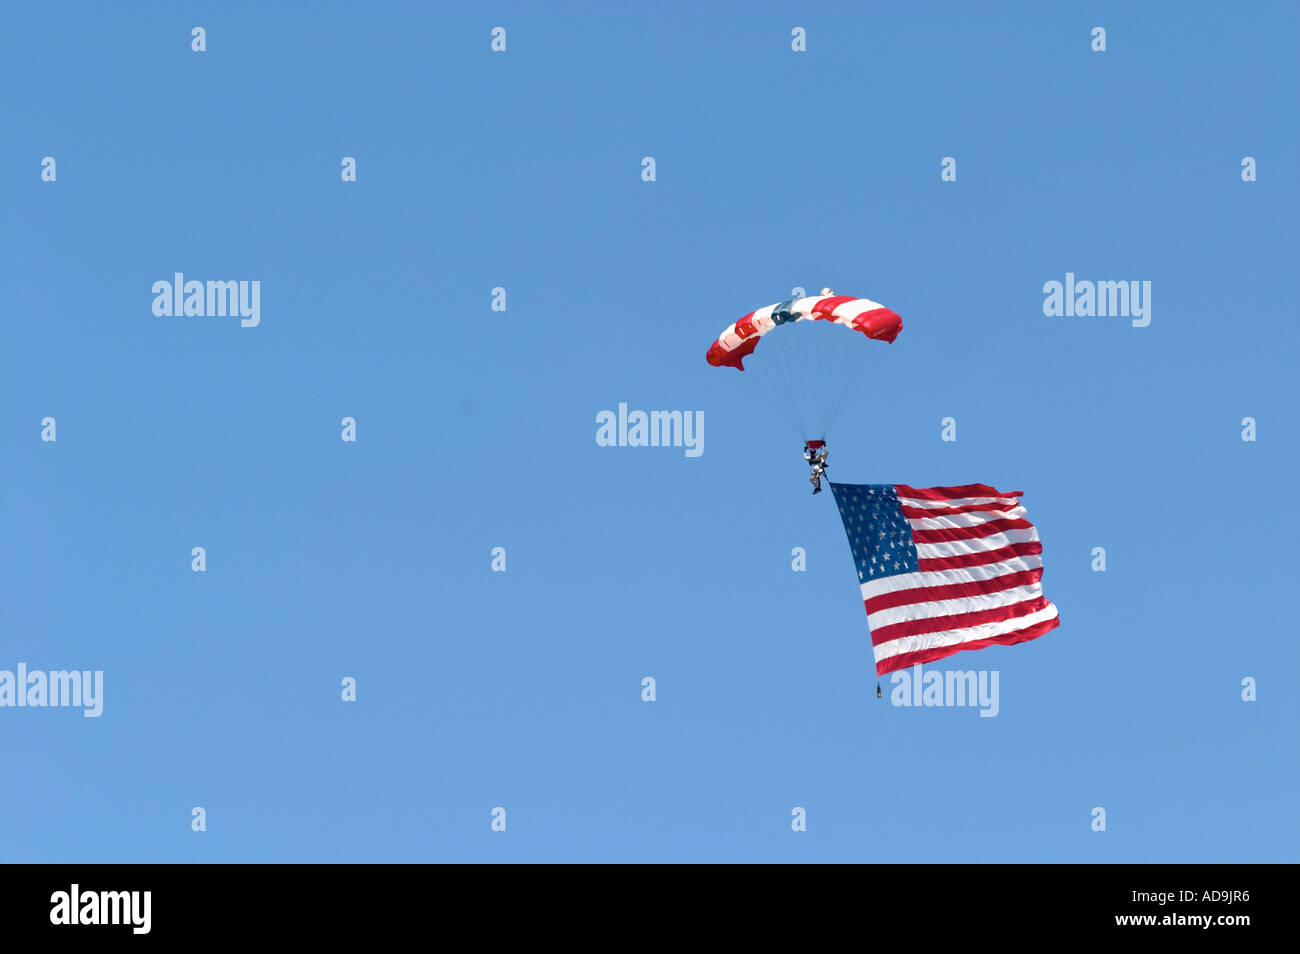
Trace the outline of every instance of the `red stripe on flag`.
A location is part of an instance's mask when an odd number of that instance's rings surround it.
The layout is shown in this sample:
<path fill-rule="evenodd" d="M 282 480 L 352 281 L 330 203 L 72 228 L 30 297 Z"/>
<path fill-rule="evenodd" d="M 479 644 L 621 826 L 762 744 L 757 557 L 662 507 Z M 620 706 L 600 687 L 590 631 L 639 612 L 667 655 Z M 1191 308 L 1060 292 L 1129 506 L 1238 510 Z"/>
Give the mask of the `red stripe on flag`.
<path fill-rule="evenodd" d="M 1034 541 L 1013 544 L 993 550 L 968 553 L 957 556 L 937 558 L 919 558 L 919 571 L 935 571 L 949 569 L 958 569 L 997 563 L 1019 556 L 1042 554 L 1042 542 Z"/>
<path fill-rule="evenodd" d="M 968 497 L 1019 497 L 1023 495 L 1022 491 L 1002 492 L 983 484 L 974 484 L 951 487 L 913 488 L 907 485 L 897 484 L 895 488 L 898 496 L 932 500 L 947 500 Z"/>
<path fill-rule="evenodd" d="M 1026 519 L 998 519 L 986 521 L 971 527 L 923 530 L 913 528 L 913 538 L 916 543 L 952 542 L 995 535 L 1007 530 L 1024 529 L 1033 529 L 1033 524 Z"/>
<path fill-rule="evenodd" d="M 1010 645 L 1035 639 L 1057 627 L 1060 623 L 1059 616 L 1007 634 L 948 646 L 930 648 L 910 653 L 899 654 L 880 661 L 877 665 L 878 676 L 915 665 L 934 661 L 954 654 L 961 651 L 982 649 L 992 645 Z"/>
<path fill-rule="evenodd" d="M 984 580 L 894 591 L 865 600 L 867 614 L 899 606 L 994 593 L 1011 588 L 1041 582 L 1043 568 L 1038 568 L 1001 575 Z M 955 626 L 946 628 L 961 628 Z"/>
<path fill-rule="evenodd" d="M 990 623 L 1001 622 L 1032 614 L 1048 608 L 1050 604 L 1045 597 L 1040 597 L 990 609 L 968 613 L 945 615 L 905 621 L 881 627 L 871 633 L 873 645 L 878 645 L 900 637 L 950 631 Z"/>
<path fill-rule="evenodd" d="M 920 518 L 951 515 L 974 512 L 1008 512 L 1022 505 L 1018 502 L 1012 503 L 993 503 L 971 504 L 953 507 L 946 507 L 924 508 L 900 505 L 904 516 L 915 518 Z"/>

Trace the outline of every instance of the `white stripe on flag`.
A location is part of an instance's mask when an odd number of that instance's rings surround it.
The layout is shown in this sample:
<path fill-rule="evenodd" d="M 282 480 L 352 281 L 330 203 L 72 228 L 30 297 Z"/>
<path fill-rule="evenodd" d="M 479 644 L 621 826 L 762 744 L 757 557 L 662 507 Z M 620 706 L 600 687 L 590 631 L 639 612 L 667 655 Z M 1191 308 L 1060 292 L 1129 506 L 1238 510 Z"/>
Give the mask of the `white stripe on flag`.
<path fill-rule="evenodd" d="M 883 594 L 899 591 L 982 581 L 999 576 L 1037 569 L 1043 567 L 1041 555 L 1024 555 L 997 563 L 965 568 L 934 571 L 923 571 L 876 578 L 860 584 L 864 601 Z"/>
<path fill-rule="evenodd" d="M 933 500 L 926 498 L 914 498 L 899 496 L 898 500 L 903 505 L 917 508 L 938 509 L 975 505 L 987 505 L 991 504 L 1017 506 L 1020 502 L 1018 497 L 980 497 L 958 498 L 947 500 Z"/>
<path fill-rule="evenodd" d="M 1014 587 L 992 593 L 935 601 L 911 603 L 876 611 L 868 614 L 869 627 L 873 631 L 892 624 L 908 621 L 979 612 L 1000 608 L 1042 597 L 1042 587 L 1039 582 Z"/>
<path fill-rule="evenodd" d="M 1027 515 L 1027 510 L 1022 506 L 1005 512 L 987 511 L 970 512 L 933 517 L 907 517 L 908 521 L 914 529 L 948 529 L 978 526 L 992 520 L 1013 519 L 1024 519 Z"/>
<path fill-rule="evenodd" d="M 1014 632 L 1057 617 L 1056 605 L 1050 605 L 1044 609 L 1029 615 L 1007 620 L 954 630 L 900 637 L 873 647 L 876 662 L 896 656 L 938 647 L 954 646 L 963 643 L 992 638 Z"/>
<path fill-rule="evenodd" d="M 1037 528 L 1010 530 L 984 537 L 936 543 L 915 543 L 919 559 L 953 557 L 966 555 L 975 552 L 991 551 L 1017 543 L 1038 542 Z"/>

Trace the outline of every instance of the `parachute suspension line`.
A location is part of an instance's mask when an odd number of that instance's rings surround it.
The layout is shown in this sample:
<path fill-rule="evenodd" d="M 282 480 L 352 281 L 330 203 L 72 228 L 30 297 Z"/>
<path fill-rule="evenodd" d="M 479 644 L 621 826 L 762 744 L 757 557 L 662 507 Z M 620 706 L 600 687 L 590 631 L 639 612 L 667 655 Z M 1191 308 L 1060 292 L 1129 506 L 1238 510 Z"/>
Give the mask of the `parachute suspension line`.
<path fill-rule="evenodd" d="M 795 388 L 794 396 L 800 406 L 801 420 L 807 432 L 808 426 L 817 424 L 815 420 L 809 421 L 809 416 L 815 413 L 815 408 L 810 408 L 809 381 L 810 370 L 808 366 L 807 341 L 792 337 L 801 333 L 795 325 L 787 337 L 787 341 L 791 347 L 789 351 L 790 363 L 793 372 Z M 805 438 L 810 437 L 811 433 L 805 433 Z"/>
<path fill-rule="evenodd" d="M 825 368 L 830 357 L 826 352 L 826 328 L 813 324 L 807 331 L 809 350 L 807 357 L 809 372 L 809 400 L 814 418 L 813 426 L 824 429 L 826 421 L 826 406 L 824 402 L 824 391 L 826 380 Z M 820 439 L 825 436 L 821 432 L 810 436 Z"/>
<path fill-rule="evenodd" d="M 864 355 L 862 360 L 853 362 L 848 376 L 839 392 L 840 396 L 831 415 L 832 422 L 844 403 L 853 386 L 864 368 L 869 366 L 874 369 L 880 361 L 882 353 L 880 349 L 873 349 L 875 353 L 875 358 L 868 358 Z M 829 422 L 827 428 L 831 427 Z"/>
<path fill-rule="evenodd" d="M 762 400 L 782 418 L 798 436 L 800 430 L 798 424 L 783 403 L 776 398 L 772 388 L 764 387 L 761 371 L 756 379 L 750 378 L 756 372 L 750 371 L 741 372 L 745 386 L 750 392 L 761 396 Z"/>
<path fill-rule="evenodd" d="M 790 348 L 781 347 L 774 350 L 771 364 L 778 382 L 777 389 L 780 395 L 788 404 L 797 429 L 802 436 L 806 438 L 803 416 L 799 404 L 798 374 L 794 367 L 793 355 L 789 354 Z"/>
<path fill-rule="evenodd" d="M 831 429 L 833 405 L 837 395 L 842 393 L 841 388 L 844 384 L 844 376 L 853 365 L 854 354 L 858 349 L 845 333 L 838 328 L 834 330 L 827 328 L 828 334 L 824 335 L 822 345 L 827 351 L 827 377 L 822 383 L 822 419 L 827 430 Z"/>
<path fill-rule="evenodd" d="M 853 365 L 854 346 L 853 335 L 836 325 L 827 336 L 824 343 L 829 355 L 827 380 L 823 382 L 823 393 L 822 416 L 828 431 L 835 420 L 832 415 L 836 398 L 844 381 L 844 375 Z"/>
<path fill-rule="evenodd" d="M 808 344 L 812 347 L 816 363 L 816 376 L 810 379 L 811 399 L 815 407 L 816 421 L 822 431 L 815 436 L 825 440 L 829 429 L 831 408 L 837 380 L 841 375 L 845 364 L 844 347 L 846 343 L 832 326 L 809 328 L 809 334 L 815 336 L 815 340 L 808 338 Z"/>
<path fill-rule="evenodd" d="M 825 322 L 807 311 L 800 319 L 800 324 L 805 324 L 800 337 L 790 336 L 791 344 L 796 343 L 809 350 L 804 355 L 805 373 L 803 379 L 806 391 L 805 400 L 812 418 L 811 424 L 818 432 L 809 436 L 816 439 L 825 439 L 826 408 L 823 402 L 823 391 L 831 366 L 828 361 L 834 356 L 824 353 L 826 349 Z M 828 289 L 823 288 L 821 295 L 829 294 Z"/>
<path fill-rule="evenodd" d="M 830 424 L 828 413 L 833 392 L 831 386 L 836 374 L 836 367 L 842 357 L 835 346 L 837 336 L 834 332 L 833 323 L 822 319 L 824 327 L 814 326 L 819 337 L 816 343 L 817 375 L 814 384 L 817 390 L 817 411 L 822 433 L 817 436 L 821 439 L 826 439 Z M 834 296 L 834 291 L 828 286 L 822 288 L 820 294 L 824 296 Z"/>
<path fill-rule="evenodd" d="M 836 395 L 838 394 L 842 376 L 852 358 L 853 347 L 846 348 L 846 335 L 838 329 L 826 340 L 826 346 L 831 349 L 830 353 L 828 378 L 823 384 L 823 417 L 827 431 L 833 422 L 832 413 Z"/>
<path fill-rule="evenodd" d="M 825 439 L 847 396 L 847 384 L 862 373 L 864 365 L 874 366 L 881 353 L 867 347 L 867 342 L 856 342 L 839 327 L 828 324 L 789 329 L 787 336 L 771 342 L 765 350 L 752 356 L 748 381 L 763 385 L 764 399 L 786 419 L 803 439 Z"/>
<path fill-rule="evenodd" d="M 838 399 L 834 401 L 828 416 L 828 429 L 834 422 L 849 393 L 849 382 L 855 377 L 854 370 L 851 366 L 840 375 L 837 384 L 835 393 L 839 395 Z"/>
<path fill-rule="evenodd" d="M 794 409 L 789 400 L 788 388 L 783 381 L 783 370 L 778 360 L 779 349 L 763 355 L 751 358 L 752 364 L 749 370 L 742 372 L 749 387 L 762 392 L 765 399 L 790 425 L 797 435 L 802 431 Z"/>
<path fill-rule="evenodd" d="M 821 356 L 820 322 L 811 316 L 802 316 L 795 327 L 801 336 L 798 343 L 806 349 L 802 354 L 804 371 L 803 381 L 806 389 L 805 400 L 810 418 L 810 427 L 817 428 L 824 424 L 824 415 L 819 403 Z M 823 435 L 810 433 L 809 438 L 820 439 Z M 793 335 L 790 340 L 794 343 Z"/>
<path fill-rule="evenodd" d="M 742 372 L 742 377 L 750 387 L 762 392 L 765 400 L 777 409 L 780 416 L 797 429 L 797 424 L 793 419 L 785 403 L 782 399 L 776 380 L 776 373 L 769 356 L 750 356 L 750 368 Z"/>
<path fill-rule="evenodd" d="M 833 423 L 840 404 L 844 397 L 847 380 L 852 373 L 860 355 L 856 344 L 844 346 L 840 361 L 834 371 L 835 378 L 830 384 L 831 389 L 827 401 L 826 410 L 827 428 Z"/>

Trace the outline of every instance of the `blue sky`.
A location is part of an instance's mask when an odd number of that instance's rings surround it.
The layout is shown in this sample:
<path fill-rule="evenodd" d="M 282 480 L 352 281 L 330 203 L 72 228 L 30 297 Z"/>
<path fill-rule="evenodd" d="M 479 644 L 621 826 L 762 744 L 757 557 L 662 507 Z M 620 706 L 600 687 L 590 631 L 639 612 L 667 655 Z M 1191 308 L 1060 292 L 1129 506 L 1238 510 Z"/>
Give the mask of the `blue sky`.
<path fill-rule="evenodd" d="M 0 42 L 0 78 L 9 92 L 1 163 L 5 318 L 0 363 L 2 668 L 104 670 L 104 712 L 0 708 L 0 857 L 7 861 L 1296 861 L 1299 763 L 1292 543 L 1297 533 L 1295 336 L 1297 11 L 1293 5 L 945 4 L 494 5 L 486 11 L 419 4 L 152 4 L 14 8 Z M 876 697 L 869 638 L 849 550 L 830 496 L 810 497 L 797 440 L 704 350 L 721 329 L 752 309 L 825 284 L 901 313 L 906 330 L 856 385 L 832 435 L 837 481 L 1019 488 L 1045 543 L 1045 587 L 1063 626 L 1031 644 L 957 655 L 951 665 L 1000 672 L 1000 711 L 896 708 Z M 261 281 L 261 324 L 153 316 L 151 285 L 179 270 L 191 278 Z M 1152 282 L 1152 322 L 1044 317 L 1042 285 L 1066 275 Z M 596 446 L 596 414 L 618 407 L 703 411 L 705 452 Z M 340 182 L 341 157 L 357 158 L 358 182 Z M 190 572 L 191 547 L 206 547 L 208 571 Z M 190 51 L 191 27 L 206 27 L 208 52 Z M 493 26 L 507 28 L 507 53 L 489 51 Z M 357 679 L 358 702 L 339 701 L 342 677 Z M 958 181 L 940 182 L 942 157 L 957 158 Z M 1242 157 L 1257 158 L 1258 182 L 1241 181 Z M 1258 679 L 1258 702 L 1240 700 L 1242 678 Z M 1107 52 L 1090 50 L 1092 27 L 1107 28 Z M 958 419 L 958 441 L 939 440 L 945 416 Z M 806 28 L 808 52 L 790 51 L 793 27 Z M 1094 546 L 1107 548 L 1107 572 L 1089 569 Z M 339 439 L 343 416 L 356 418 L 358 441 Z M 190 831 L 192 807 L 207 810 L 207 832 Z M 642 677 L 657 679 L 657 701 L 641 702 Z M 44 156 L 57 159 L 57 182 L 40 181 Z M 489 830 L 495 806 L 507 809 L 507 832 Z M 791 831 L 792 807 L 807 810 L 807 832 Z M 495 286 L 507 289 L 507 312 L 489 309 Z M 57 419 L 57 442 L 39 439 L 45 416 Z"/>

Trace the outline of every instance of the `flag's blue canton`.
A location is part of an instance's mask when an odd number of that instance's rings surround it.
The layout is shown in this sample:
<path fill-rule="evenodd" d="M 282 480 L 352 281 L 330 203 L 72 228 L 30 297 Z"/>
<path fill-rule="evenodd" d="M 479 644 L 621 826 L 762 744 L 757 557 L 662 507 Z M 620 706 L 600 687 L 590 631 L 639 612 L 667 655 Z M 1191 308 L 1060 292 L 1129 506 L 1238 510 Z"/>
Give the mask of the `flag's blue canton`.
<path fill-rule="evenodd" d="M 864 582 L 876 578 L 919 571 L 919 559 L 909 523 L 903 514 L 894 485 L 841 485 L 832 483 L 831 487 L 837 502 L 859 574 L 860 581 Z"/>

